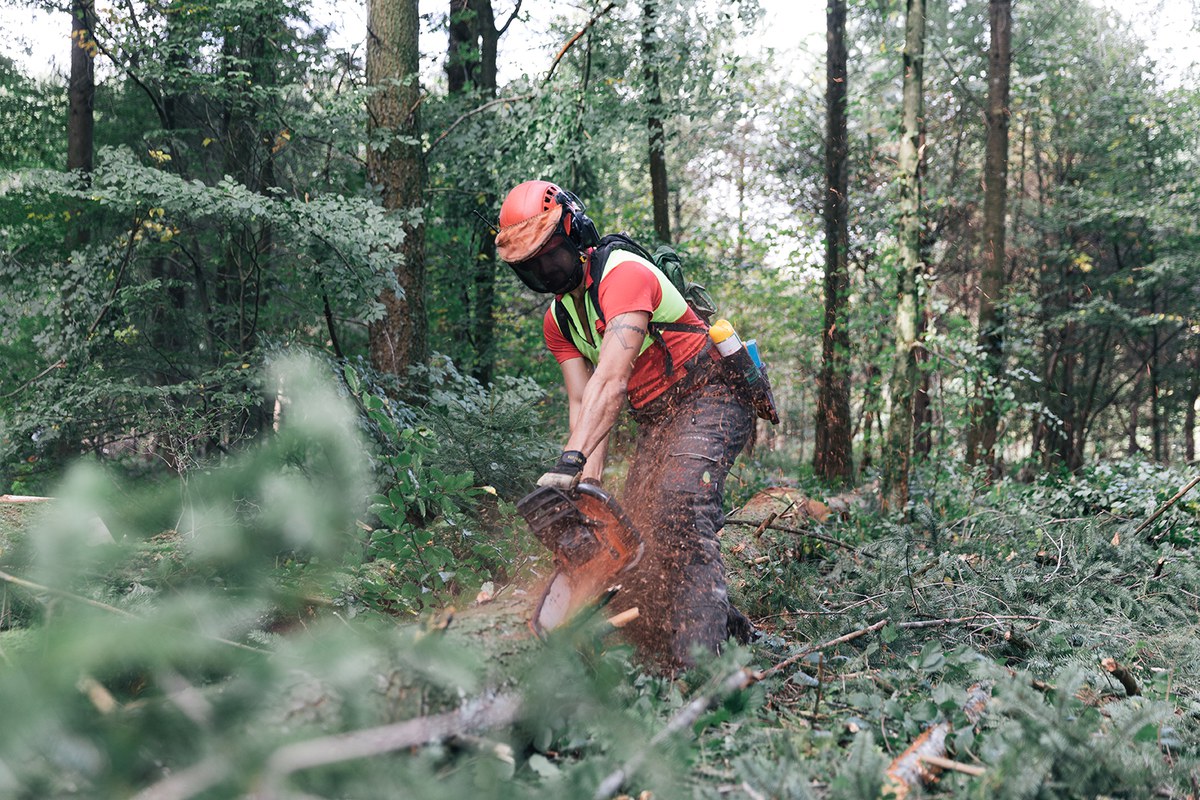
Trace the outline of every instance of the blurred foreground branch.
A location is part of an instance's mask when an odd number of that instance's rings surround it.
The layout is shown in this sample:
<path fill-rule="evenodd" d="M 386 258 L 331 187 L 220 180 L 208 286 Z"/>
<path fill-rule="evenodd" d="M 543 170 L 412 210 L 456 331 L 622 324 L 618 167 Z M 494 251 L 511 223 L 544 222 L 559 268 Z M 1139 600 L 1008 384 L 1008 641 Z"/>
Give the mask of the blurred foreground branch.
<path fill-rule="evenodd" d="M 515 693 L 494 693 L 468 702 L 453 712 L 293 743 L 276 750 L 268 760 L 263 778 L 263 791 L 256 796 L 263 800 L 275 800 L 287 795 L 280 789 L 287 776 L 298 771 L 383 754 L 511 724 L 516 720 L 522 706 L 521 698 Z"/>

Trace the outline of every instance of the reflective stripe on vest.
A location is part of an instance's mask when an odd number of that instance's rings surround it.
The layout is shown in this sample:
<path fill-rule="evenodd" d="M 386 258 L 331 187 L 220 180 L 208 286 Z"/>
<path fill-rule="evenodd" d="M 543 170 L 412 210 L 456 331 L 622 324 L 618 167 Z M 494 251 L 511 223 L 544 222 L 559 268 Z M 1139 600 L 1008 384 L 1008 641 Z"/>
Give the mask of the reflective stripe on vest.
<path fill-rule="evenodd" d="M 661 299 L 651 315 L 651 323 L 672 323 L 680 319 L 688 311 L 688 305 L 682 295 L 670 280 L 652 262 L 627 250 L 615 249 L 610 252 L 601 280 L 616 266 L 629 261 L 634 261 L 647 267 L 658 280 L 661 290 Z M 562 331 L 558 314 L 552 314 L 564 337 L 576 347 L 587 360 L 598 365 L 600 337 L 596 335 L 596 326 L 599 316 L 591 301 L 591 292 L 584 292 L 585 313 L 588 319 L 586 328 L 582 326 L 577 313 L 575 301 L 556 299 L 568 316 L 575 332 Z M 654 339 L 648 332 L 639 351 L 639 357 L 654 343 Z M 589 342 L 583 331 L 591 332 L 591 338 L 595 344 Z"/>

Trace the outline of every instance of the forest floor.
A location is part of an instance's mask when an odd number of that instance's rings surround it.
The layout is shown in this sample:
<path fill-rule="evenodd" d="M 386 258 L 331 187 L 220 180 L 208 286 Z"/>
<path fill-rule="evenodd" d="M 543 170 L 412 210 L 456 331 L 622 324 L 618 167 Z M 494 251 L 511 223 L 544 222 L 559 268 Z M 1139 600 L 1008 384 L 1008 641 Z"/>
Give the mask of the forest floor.
<path fill-rule="evenodd" d="M 213 709 L 256 674 L 263 682 L 224 727 L 209 720 L 199 727 L 243 743 L 258 766 L 232 761 L 216 780 L 176 797 L 214 796 L 271 779 L 254 771 L 277 762 L 297 739 L 324 742 L 322 752 L 341 752 L 321 735 L 403 724 L 418 737 L 354 773 L 318 758 L 284 774 L 305 796 L 344 796 L 350 786 L 365 797 L 401 779 L 427 797 L 599 797 L 650 792 L 657 798 L 878 798 L 882 793 L 988 797 L 1196 797 L 1200 770 L 1200 576 L 1193 552 L 1200 540 L 1200 499 L 1184 500 L 1137 537 L 1131 533 L 1183 483 L 1180 474 L 1135 465 L 1077 478 L 981 489 L 944 477 L 919 485 L 908 522 L 881 516 L 870 507 L 869 493 L 828 515 L 794 488 L 756 494 L 731 515 L 723 543 L 733 599 L 760 626 L 761 638 L 673 679 L 644 674 L 600 619 L 580 623 L 541 644 L 525 627 L 537 587 L 502 583 L 431 607 L 418 624 L 396 627 L 395 620 L 334 594 L 258 615 L 239 640 L 264 655 L 208 654 L 203 668 L 175 667 L 209 694 Z M 188 544 L 175 534 L 145 538 L 118 567 L 72 589 L 123 614 L 146 615 L 174 595 L 186 599 L 186 616 L 208 630 L 192 589 L 213 581 L 212 572 L 188 567 Z M 153 696 L 154 669 L 128 677 L 138 647 L 164 647 L 161 621 L 154 642 L 121 650 L 115 670 L 93 613 L 70 638 L 39 640 L 40 652 L 72 659 L 78 673 L 101 677 L 82 697 L 130 729 L 170 740 L 139 711 Z M 21 664 L 33 633 L 77 603 L 49 604 L 19 587 L 4 586 L 2 663 Z M 24 560 L 10 558 L 30 509 L 0 505 L 0 569 L 16 571 Z M 72 777 L 74 786 L 106 787 L 155 782 L 121 775 Z M 67 796 L 60 768 L 27 778 L 47 796 Z M 187 748 L 154 756 L 178 767 L 162 783 L 197 757 Z M 74 736 L 100 736 L 73 705 Z M 13 672 L 0 671 L 0 699 L 14 698 Z M 277 587 L 295 581 L 295 570 L 283 564 L 271 575 Z M 918 741 L 927 759 L 907 766 L 899 760 Z M 181 649 L 195 659 L 195 634 L 180 634 Z M 511 696 L 521 701 L 506 717 L 494 703 Z M 124 762 L 110 754 L 112 773 Z"/>

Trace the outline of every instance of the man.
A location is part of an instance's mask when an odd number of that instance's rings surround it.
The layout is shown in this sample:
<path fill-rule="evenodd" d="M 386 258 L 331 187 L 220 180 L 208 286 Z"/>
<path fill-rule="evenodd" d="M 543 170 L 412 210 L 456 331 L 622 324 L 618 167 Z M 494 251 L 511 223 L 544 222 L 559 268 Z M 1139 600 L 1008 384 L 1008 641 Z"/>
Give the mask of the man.
<path fill-rule="evenodd" d="M 549 181 L 527 181 L 510 190 L 501 209 L 497 251 L 532 291 L 556 295 L 542 325 L 546 345 L 560 364 L 569 401 L 570 434 L 561 457 L 537 484 L 570 488 L 580 481 L 601 481 L 607 437 L 627 398 L 638 426 L 635 455 L 626 480 L 622 505 L 647 544 L 642 560 L 622 579 L 623 589 L 613 601 L 613 611 L 636 606 L 640 616 L 624 630 L 644 658 L 670 669 L 692 664 L 691 649 L 698 645 L 713 652 L 731 633 L 746 638 L 750 623 L 729 605 L 717 534 L 723 525 L 722 502 L 724 479 L 751 432 L 754 414 L 731 387 L 703 323 L 672 284 L 649 260 L 602 240 L 578 199 Z"/>

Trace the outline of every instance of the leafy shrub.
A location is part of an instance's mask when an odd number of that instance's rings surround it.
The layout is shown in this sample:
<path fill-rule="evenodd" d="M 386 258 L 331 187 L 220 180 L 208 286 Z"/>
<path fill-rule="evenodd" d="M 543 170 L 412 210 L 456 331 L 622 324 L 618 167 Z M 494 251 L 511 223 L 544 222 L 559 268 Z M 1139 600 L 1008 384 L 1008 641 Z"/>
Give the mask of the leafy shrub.
<path fill-rule="evenodd" d="M 491 478 L 513 493 L 533 483 L 522 481 L 545 445 L 533 437 L 527 385 L 515 383 L 515 389 L 486 391 L 445 363 L 440 375 L 426 375 L 430 393 L 430 404 L 418 412 L 365 389 L 359 371 L 348 364 L 343 371 L 344 380 L 364 411 L 369 427 L 380 443 L 375 464 L 381 484 L 368 509 L 377 523 L 368 527 L 364 543 L 364 565 L 355 571 L 356 579 L 350 593 L 373 607 L 396 613 L 417 613 L 434 600 L 479 587 L 485 580 L 505 578 L 518 560 L 520 541 L 503 519 L 494 485 L 481 484 L 480 476 Z M 453 383 L 469 390 L 450 392 L 443 387 Z"/>

